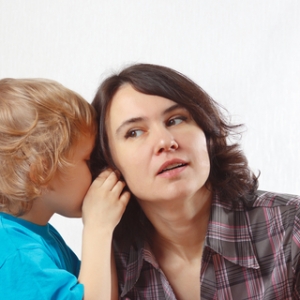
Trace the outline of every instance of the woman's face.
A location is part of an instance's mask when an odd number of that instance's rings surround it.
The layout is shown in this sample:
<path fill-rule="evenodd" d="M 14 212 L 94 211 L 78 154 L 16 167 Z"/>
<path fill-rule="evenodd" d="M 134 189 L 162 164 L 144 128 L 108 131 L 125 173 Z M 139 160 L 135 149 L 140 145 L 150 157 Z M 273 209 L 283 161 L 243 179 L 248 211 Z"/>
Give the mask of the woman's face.
<path fill-rule="evenodd" d="M 143 94 L 133 89 L 130 85 L 126 84 L 121 87 L 114 96 L 107 112 L 106 125 L 111 154 L 115 164 L 122 174 L 132 193 L 141 201 L 165 201 L 197 196 L 206 189 L 204 185 L 209 175 L 210 165 L 205 136 L 203 131 L 197 125 L 187 110 L 173 101 L 162 97 Z"/>

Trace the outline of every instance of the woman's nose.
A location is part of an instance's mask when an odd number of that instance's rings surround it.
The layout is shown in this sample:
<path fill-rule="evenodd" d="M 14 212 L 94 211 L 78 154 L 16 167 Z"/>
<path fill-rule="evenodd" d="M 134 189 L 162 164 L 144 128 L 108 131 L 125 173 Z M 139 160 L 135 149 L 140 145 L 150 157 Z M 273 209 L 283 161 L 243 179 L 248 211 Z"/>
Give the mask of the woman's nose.
<path fill-rule="evenodd" d="M 177 150 L 179 146 L 177 142 L 173 136 L 169 131 L 165 129 L 165 130 L 158 132 L 157 131 L 157 136 L 155 149 L 155 153 L 158 154 L 159 154 L 165 151 L 172 151 Z"/>

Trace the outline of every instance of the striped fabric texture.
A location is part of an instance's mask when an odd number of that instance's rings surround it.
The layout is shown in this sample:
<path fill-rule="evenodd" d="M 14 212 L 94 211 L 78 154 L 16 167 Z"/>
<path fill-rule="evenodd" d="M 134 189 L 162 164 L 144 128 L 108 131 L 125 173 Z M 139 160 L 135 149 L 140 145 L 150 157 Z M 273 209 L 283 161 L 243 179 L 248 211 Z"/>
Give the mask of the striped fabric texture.
<path fill-rule="evenodd" d="M 241 203 L 237 206 L 221 202 L 217 195 L 213 200 L 211 213 L 202 260 L 201 271 L 199 265 L 199 294 L 201 289 L 201 299 L 214 300 L 214 299 L 235 300 L 251 299 L 256 300 L 295 300 L 300 299 L 300 197 L 298 196 L 259 191 L 254 202 L 246 207 Z M 125 249 L 118 241 L 114 241 L 115 254 L 119 281 L 120 299 L 128 300 L 149 299 L 162 299 L 175 300 L 176 297 L 167 279 L 158 264 L 146 241 L 141 241 L 138 249 L 133 248 Z"/>

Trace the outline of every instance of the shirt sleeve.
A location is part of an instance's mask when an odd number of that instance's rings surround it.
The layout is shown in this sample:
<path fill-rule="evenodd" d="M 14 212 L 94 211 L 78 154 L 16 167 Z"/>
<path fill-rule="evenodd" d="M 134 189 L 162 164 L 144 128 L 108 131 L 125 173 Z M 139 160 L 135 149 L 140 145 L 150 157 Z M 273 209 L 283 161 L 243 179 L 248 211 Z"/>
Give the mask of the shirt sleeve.
<path fill-rule="evenodd" d="M 1 268 L 0 282 L 1 298 L 8 300 L 11 299 L 37 299 L 41 300 L 56 299 L 83 299 L 84 291 L 83 285 L 78 283 L 77 277 L 71 273 L 63 269 L 58 268 L 54 261 L 41 249 L 29 250 L 19 250 L 13 255 L 7 258 L 0 268 Z"/>
<path fill-rule="evenodd" d="M 300 299 L 300 208 L 298 208 L 295 216 L 294 223 L 293 233 L 292 250 L 292 262 L 295 275 L 294 285 L 293 298 L 294 299 Z"/>

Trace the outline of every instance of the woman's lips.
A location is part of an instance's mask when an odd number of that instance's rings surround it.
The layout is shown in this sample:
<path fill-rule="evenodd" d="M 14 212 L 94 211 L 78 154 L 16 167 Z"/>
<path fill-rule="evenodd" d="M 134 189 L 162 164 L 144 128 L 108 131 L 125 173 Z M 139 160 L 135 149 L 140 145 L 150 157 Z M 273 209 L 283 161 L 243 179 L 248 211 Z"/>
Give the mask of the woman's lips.
<path fill-rule="evenodd" d="M 163 174 L 167 172 L 169 173 L 170 172 L 174 171 L 178 172 L 177 169 L 180 169 L 186 166 L 188 164 L 184 161 L 179 159 L 175 159 L 167 161 L 166 162 L 162 164 L 157 173 L 159 175 Z"/>

